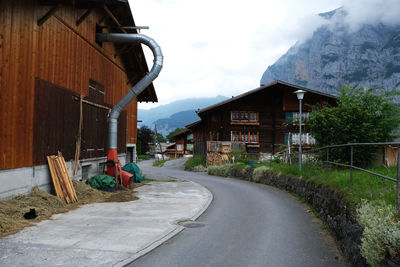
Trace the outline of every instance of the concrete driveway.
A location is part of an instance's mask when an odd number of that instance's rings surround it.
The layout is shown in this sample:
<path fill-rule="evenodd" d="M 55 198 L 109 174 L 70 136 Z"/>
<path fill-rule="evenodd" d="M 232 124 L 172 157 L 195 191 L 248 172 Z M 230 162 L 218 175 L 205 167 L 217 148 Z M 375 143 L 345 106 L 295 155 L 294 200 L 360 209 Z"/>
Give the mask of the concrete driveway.
<path fill-rule="evenodd" d="M 137 188 L 138 201 L 120 203 L 100 203 L 90 204 L 64 214 L 55 215 L 49 220 L 43 221 L 16 234 L 0 239 L 0 266 L 122 266 L 153 249 L 184 229 L 178 222 L 188 220 L 195 220 L 208 206 L 212 199 L 212 195 L 208 190 L 194 182 L 156 182 Z"/>

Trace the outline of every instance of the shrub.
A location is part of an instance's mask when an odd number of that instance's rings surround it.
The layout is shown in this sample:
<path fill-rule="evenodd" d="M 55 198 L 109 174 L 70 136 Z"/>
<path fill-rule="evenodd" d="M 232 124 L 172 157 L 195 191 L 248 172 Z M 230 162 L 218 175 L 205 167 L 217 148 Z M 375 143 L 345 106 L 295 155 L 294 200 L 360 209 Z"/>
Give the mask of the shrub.
<path fill-rule="evenodd" d="M 235 158 L 234 162 L 241 162 L 246 161 L 247 157 L 247 154 L 245 150 L 233 149 L 228 155 L 229 159 L 232 159 L 233 156 Z"/>
<path fill-rule="evenodd" d="M 252 171 L 254 167 L 249 166 L 251 165 L 247 165 L 242 169 L 245 171 Z"/>
<path fill-rule="evenodd" d="M 206 172 L 207 170 L 207 168 L 201 165 L 199 165 L 192 168 L 193 173 L 194 172 Z"/>
<path fill-rule="evenodd" d="M 186 161 L 184 165 L 186 170 L 192 169 L 197 166 L 203 166 L 205 169 L 206 165 L 206 158 L 203 156 L 197 155 L 190 158 Z"/>
<path fill-rule="evenodd" d="M 320 107 L 314 107 L 307 122 L 310 132 L 315 138 L 318 145 L 323 146 L 351 143 L 386 142 L 393 140 L 395 131 L 400 122 L 399 107 L 394 104 L 388 94 L 384 94 L 378 95 L 374 93 L 373 89 L 365 90 L 361 87 L 357 88 L 347 87 L 343 86 L 341 90 L 338 99 L 338 105 L 334 107 L 327 105 Z M 376 148 L 370 146 L 354 147 L 354 164 L 360 166 L 366 166 L 374 159 L 374 155 Z M 349 147 L 344 148 L 337 148 L 329 150 L 329 156 L 331 161 L 338 161 L 345 163 L 349 161 Z"/>
<path fill-rule="evenodd" d="M 364 228 L 363 235 L 361 239 L 362 242 L 361 247 L 361 253 L 363 256 L 371 266 L 379 266 L 379 264 L 385 257 L 388 252 L 393 258 L 399 253 L 400 243 L 400 222 L 396 216 L 396 215 L 393 205 L 388 205 L 383 201 L 379 201 L 369 202 L 363 199 L 361 204 L 357 211 L 358 218 L 360 225 Z"/>
<path fill-rule="evenodd" d="M 231 168 L 231 164 L 227 164 L 223 165 L 218 165 L 208 166 L 207 171 L 208 174 L 211 175 L 218 176 L 227 177 L 229 173 L 229 169 Z"/>
<path fill-rule="evenodd" d="M 253 173 L 253 181 L 257 183 L 260 182 L 261 178 L 265 175 L 264 174 L 268 172 L 269 168 L 265 166 L 261 166 L 257 168 L 256 168 Z"/>

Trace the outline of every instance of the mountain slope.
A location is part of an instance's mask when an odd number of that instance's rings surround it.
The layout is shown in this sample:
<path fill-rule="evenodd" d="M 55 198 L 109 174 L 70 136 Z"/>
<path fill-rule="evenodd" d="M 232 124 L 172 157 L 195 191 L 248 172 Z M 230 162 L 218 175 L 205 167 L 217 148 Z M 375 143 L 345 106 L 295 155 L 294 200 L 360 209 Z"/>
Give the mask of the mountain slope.
<path fill-rule="evenodd" d="M 160 119 L 167 119 L 174 114 L 183 111 L 187 112 L 191 111 L 194 113 L 189 115 L 185 112 L 187 118 L 196 120 L 197 116 L 194 111 L 219 102 L 228 98 L 224 96 L 218 96 L 211 98 L 192 98 L 176 101 L 166 105 L 164 105 L 147 110 L 142 109 L 138 109 L 138 119 L 143 121 L 138 125 L 145 125 L 152 128 L 153 123 Z M 181 118 L 179 114 L 173 117 L 176 119 Z M 187 124 L 193 121 L 193 120 L 186 123 Z M 182 120 L 187 122 L 187 119 Z M 178 126 L 183 127 L 184 125 Z"/>
<path fill-rule="evenodd" d="M 196 114 L 196 110 L 192 109 L 193 110 L 188 110 L 179 112 L 172 114 L 169 118 L 165 118 L 159 119 L 153 123 L 157 126 L 157 131 L 164 135 L 165 136 L 169 134 L 169 133 L 177 128 L 184 128 L 185 126 L 186 125 L 198 120 L 200 120 L 200 117 Z"/>
<path fill-rule="evenodd" d="M 337 94 L 338 89 L 343 84 L 358 86 L 362 85 L 368 88 L 373 87 L 382 92 L 387 91 L 400 90 L 400 26 L 386 25 L 379 23 L 374 25 L 364 24 L 356 31 L 351 31 L 343 21 L 347 13 L 340 9 L 320 15 L 326 19 L 327 23 L 316 30 L 311 38 L 303 43 L 298 43 L 289 49 L 287 53 L 265 71 L 260 83 L 267 84 L 275 80 L 280 80 L 330 94 Z"/>

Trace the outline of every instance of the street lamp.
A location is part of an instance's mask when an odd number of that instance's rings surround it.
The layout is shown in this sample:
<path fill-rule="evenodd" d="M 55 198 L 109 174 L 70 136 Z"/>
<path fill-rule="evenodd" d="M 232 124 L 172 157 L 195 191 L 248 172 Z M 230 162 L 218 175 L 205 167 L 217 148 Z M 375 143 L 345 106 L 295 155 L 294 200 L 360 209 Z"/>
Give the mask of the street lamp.
<path fill-rule="evenodd" d="M 298 90 L 294 92 L 296 94 L 299 101 L 299 170 L 301 176 L 302 170 L 302 101 L 306 92 L 302 90 Z"/>

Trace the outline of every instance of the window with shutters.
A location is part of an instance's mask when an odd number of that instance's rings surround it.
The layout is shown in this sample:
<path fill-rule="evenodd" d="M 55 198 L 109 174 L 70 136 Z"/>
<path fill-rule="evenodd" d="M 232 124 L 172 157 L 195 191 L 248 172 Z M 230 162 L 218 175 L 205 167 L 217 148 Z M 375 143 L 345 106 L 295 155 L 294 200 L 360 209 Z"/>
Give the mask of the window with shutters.
<path fill-rule="evenodd" d="M 254 111 L 231 111 L 231 124 L 258 124 L 259 120 L 259 113 Z"/>

